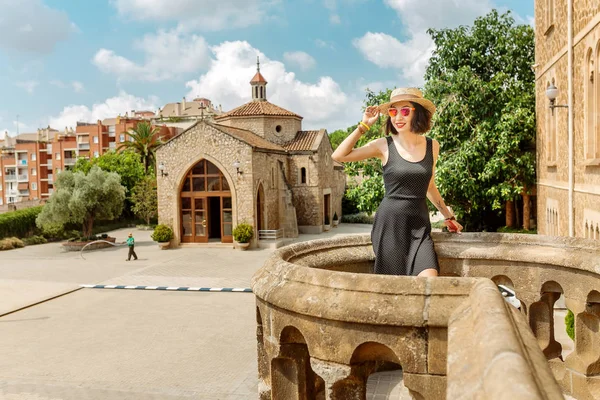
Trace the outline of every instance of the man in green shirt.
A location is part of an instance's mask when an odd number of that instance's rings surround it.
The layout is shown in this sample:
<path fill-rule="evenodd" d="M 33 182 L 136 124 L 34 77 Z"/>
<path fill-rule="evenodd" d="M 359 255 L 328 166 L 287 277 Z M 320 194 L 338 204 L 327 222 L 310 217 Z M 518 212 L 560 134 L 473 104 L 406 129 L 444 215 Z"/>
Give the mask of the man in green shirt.
<path fill-rule="evenodd" d="M 127 246 L 128 244 L 129 250 L 128 257 L 126 261 L 130 261 L 131 257 L 133 256 L 136 261 L 138 258 L 134 250 L 135 241 L 132 235 L 132 233 L 129 233 L 127 241 Z"/>

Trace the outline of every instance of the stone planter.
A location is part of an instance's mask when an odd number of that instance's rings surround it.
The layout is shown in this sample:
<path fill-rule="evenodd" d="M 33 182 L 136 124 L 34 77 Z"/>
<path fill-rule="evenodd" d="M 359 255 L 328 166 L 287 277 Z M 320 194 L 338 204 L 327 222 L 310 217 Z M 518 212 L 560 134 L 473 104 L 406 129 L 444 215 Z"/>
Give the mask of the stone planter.
<path fill-rule="evenodd" d="M 161 250 L 165 250 L 169 248 L 170 244 L 170 240 L 169 242 L 157 242 L 159 247 Z"/>
<path fill-rule="evenodd" d="M 86 250 L 92 250 L 113 247 L 113 244 L 105 243 L 108 242 L 115 243 L 116 238 L 112 237 L 106 237 L 108 238 L 97 239 L 100 240 L 107 241 L 105 242 L 101 242 L 94 243 L 86 247 Z M 81 251 L 82 248 L 90 243 L 95 241 L 86 241 L 84 242 L 68 242 L 62 243 L 62 248 L 66 251 Z"/>
<path fill-rule="evenodd" d="M 334 220 L 332 221 L 333 225 L 334 228 L 338 226 L 339 222 L 339 220 Z"/>
<path fill-rule="evenodd" d="M 331 229 L 331 225 L 327 224 L 325 224 L 324 227 L 324 231 L 329 231 Z"/>
<path fill-rule="evenodd" d="M 250 243 L 242 243 L 236 242 L 236 247 L 241 250 L 243 251 L 247 250 L 250 245 Z"/>

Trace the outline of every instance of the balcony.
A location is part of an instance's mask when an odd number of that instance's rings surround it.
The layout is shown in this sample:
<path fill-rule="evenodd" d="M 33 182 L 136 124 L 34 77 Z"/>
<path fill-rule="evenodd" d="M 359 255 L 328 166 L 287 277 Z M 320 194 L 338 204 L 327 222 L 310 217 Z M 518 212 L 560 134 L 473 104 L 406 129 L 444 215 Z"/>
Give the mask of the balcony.
<path fill-rule="evenodd" d="M 47 179 L 49 184 L 52 184 L 53 180 L 53 174 L 48 174 Z"/>
<path fill-rule="evenodd" d="M 110 132 L 109 130 L 108 136 L 111 137 L 116 137 L 116 133 L 114 132 Z"/>
<path fill-rule="evenodd" d="M 28 160 L 26 159 L 21 159 L 17 160 L 17 165 L 20 166 L 27 166 L 28 164 Z"/>
<path fill-rule="evenodd" d="M 114 142 L 110 142 L 109 145 L 109 149 L 114 149 L 112 150 L 116 149 L 116 143 Z"/>
<path fill-rule="evenodd" d="M 6 195 L 9 196 L 17 196 L 19 192 L 18 191 L 18 190 L 13 189 L 9 189 L 7 190 L 6 191 Z"/>
<path fill-rule="evenodd" d="M 28 174 L 22 174 L 18 175 L 18 180 L 21 181 L 28 181 Z"/>
<path fill-rule="evenodd" d="M 88 150 L 90 149 L 90 145 L 89 142 L 87 143 L 78 143 L 78 149 L 81 150 Z"/>
<path fill-rule="evenodd" d="M 9 175 L 5 175 L 5 178 L 4 178 L 6 182 L 12 182 L 17 181 L 17 175 L 11 174 Z"/>
<path fill-rule="evenodd" d="M 29 197 L 29 190 L 21 190 L 20 192 L 19 190 L 18 196 L 21 197 Z"/>
<path fill-rule="evenodd" d="M 76 158 L 65 158 L 64 160 L 64 164 L 65 166 L 68 165 L 75 165 L 76 161 Z"/>

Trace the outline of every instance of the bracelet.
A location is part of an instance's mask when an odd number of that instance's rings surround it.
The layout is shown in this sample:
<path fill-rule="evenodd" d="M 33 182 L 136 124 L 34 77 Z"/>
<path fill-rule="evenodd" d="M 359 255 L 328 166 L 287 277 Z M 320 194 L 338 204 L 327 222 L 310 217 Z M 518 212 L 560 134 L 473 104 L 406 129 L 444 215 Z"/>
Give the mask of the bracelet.
<path fill-rule="evenodd" d="M 447 221 L 456 220 L 455 216 L 451 216 L 451 217 L 445 219 L 445 221 Z"/>
<path fill-rule="evenodd" d="M 370 128 L 367 124 L 362 121 L 361 120 L 359 124 L 363 126 L 368 130 L 366 131 L 370 130 Z"/>

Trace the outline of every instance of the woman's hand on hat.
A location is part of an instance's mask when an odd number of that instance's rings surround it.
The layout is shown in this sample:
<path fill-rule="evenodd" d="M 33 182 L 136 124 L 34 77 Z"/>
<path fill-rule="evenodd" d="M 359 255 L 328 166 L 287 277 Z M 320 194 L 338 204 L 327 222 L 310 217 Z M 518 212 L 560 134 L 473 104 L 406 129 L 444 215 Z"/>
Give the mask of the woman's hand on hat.
<path fill-rule="evenodd" d="M 379 116 L 380 112 L 377 106 L 370 106 L 365 109 L 365 111 L 363 115 L 362 122 L 368 125 L 368 126 L 372 126 L 375 123 Z"/>

